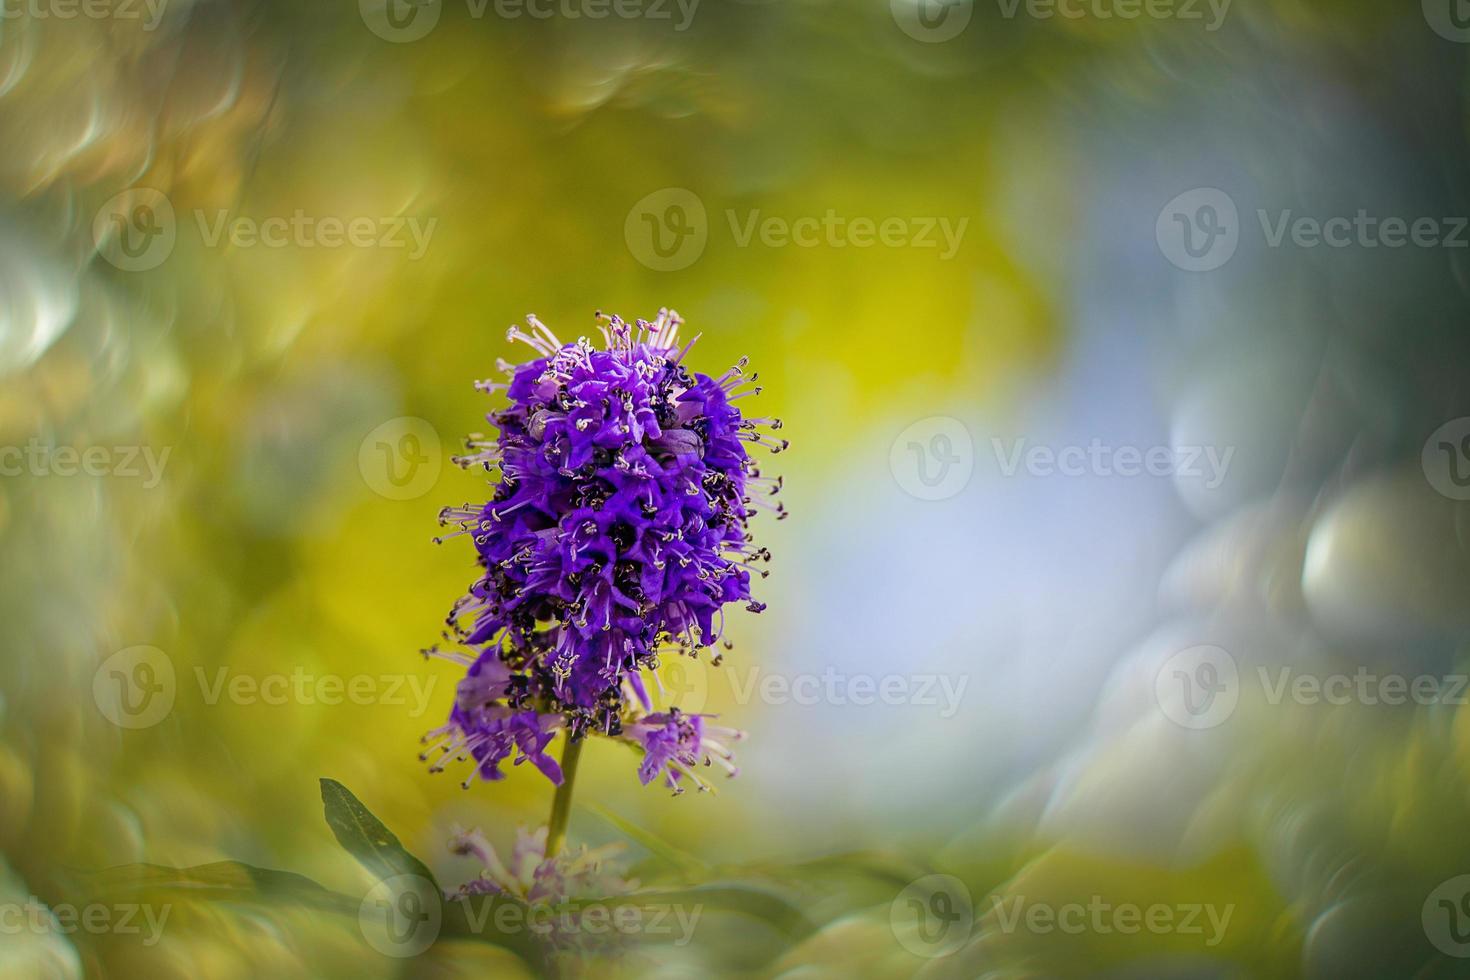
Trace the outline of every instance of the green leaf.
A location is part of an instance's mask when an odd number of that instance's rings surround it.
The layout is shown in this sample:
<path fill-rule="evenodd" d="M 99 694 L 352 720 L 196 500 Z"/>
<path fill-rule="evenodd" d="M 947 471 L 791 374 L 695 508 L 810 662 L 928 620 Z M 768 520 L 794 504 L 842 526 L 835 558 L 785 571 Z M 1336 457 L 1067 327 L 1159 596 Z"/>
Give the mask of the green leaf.
<path fill-rule="evenodd" d="M 149 864 L 124 865 L 81 876 L 80 880 L 89 892 L 98 896 L 115 896 L 157 891 L 186 892 L 200 899 L 273 904 L 284 902 L 355 914 L 359 900 L 328 890 L 309 878 L 290 872 L 260 868 L 239 862 L 225 861 L 183 869 Z"/>
<path fill-rule="evenodd" d="M 718 910 L 738 912 L 763 921 L 791 939 L 801 939 L 817 928 L 792 901 L 775 890 L 744 882 L 718 882 L 679 889 L 644 890 L 625 896 L 610 897 L 599 901 L 609 906 L 655 906 L 700 905 Z"/>
<path fill-rule="evenodd" d="M 867 877 L 879 883 L 898 886 L 897 890 L 929 872 L 926 867 L 900 855 L 871 851 L 851 851 L 821 856 L 806 860 L 781 864 L 767 863 L 744 866 L 747 873 L 758 873 L 778 878 L 805 878 L 813 876 L 850 875 Z"/>
<path fill-rule="evenodd" d="M 504 934 L 491 930 L 475 930 L 468 927 L 467 904 L 459 900 L 444 901 L 443 891 L 426 865 L 404 848 L 396 836 L 344 786 L 335 780 L 322 777 L 321 784 L 326 819 L 338 842 L 364 866 L 383 881 L 406 874 L 418 876 L 433 884 L 434 895 L 439 898 L 443 918 L 440 936 L 444 938 L 470 938 L 504 948 L 521 957 L 534 971 L 546 972 L 546 951 L 532 934 Z"/>
<path fill-rule="evenodd" d="M 454 898 L 443 903 L 443 918 L 441 936 L 446 939 L 472 940 L 504 948 L 518 956 L 540 975 L 550 975 L 550 955 L 553 950 L 534 933 L 522 927 L 503 932 L 499 929 L 496 914 L 496 907 L 503 904 L 518 906 L 517 915 L 512 921 L 522 924 L 528 920 L 527 906 L 516 898 L 498 895 L 483 895 L 464 898 Z"/>
<path fill-rule="evenodd" d="M 425 864 L 406 850 L 395 835 L 342 784 L 330 778 L 321 778 L 321 788 L 326 820 L 338 842 L 364 866 L 382 881 L 401 875 L 418 875 L 438 887 L 432 874 Z"/>
<path fill-rule="evenodd" d="M 707 871 L 707 865 L 695 857 L 669 843 L 651 832 L 639 827 L 602 806 L 592 803 L 583 803 L 581 807 L 597 815 L 660 859 L 680 871 L 698 875 Z"/>

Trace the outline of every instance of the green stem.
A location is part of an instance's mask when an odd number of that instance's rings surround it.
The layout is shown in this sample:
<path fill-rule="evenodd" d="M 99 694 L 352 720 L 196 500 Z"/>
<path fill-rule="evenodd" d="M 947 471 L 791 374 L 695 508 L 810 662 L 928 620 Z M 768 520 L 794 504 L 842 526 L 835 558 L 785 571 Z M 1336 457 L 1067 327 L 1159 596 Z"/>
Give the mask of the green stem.
<path fill-rule="evenodd" d="M 553 801 L 545 856 L 549 858 L 554 857 L 560 850 L 563 845 L 570 813 L 572 795 L 582 744 L 581 740 L 573 742 L 568 738 L 563 750 L 561 761 L 563 780 L 556 790 Z"/>

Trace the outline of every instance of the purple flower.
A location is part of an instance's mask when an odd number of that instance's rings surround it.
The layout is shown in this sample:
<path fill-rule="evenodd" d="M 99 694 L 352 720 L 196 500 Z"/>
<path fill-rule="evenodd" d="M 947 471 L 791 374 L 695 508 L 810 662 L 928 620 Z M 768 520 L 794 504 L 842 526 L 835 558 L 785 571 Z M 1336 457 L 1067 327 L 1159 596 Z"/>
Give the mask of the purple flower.
<path fill-rule="evenodd" d="M 475 770 L 465 782 L 467 788 L 476 773 L 484 780 L 504 779 L 498 765 L 514 752 L 519 752 L 514 764 L 530 761 L 556 785 L 562 782 L 560 766 L 544 751 L 561 726 L 561 716 L 514 709 L 502 702 L 511 684 L 511 671 L 501 662 L 492 656 L 483 656 L 470 664 L 466 677 L 457 684 L 456 701 L 448 724 L 425 735 L 425 741 L 435 743 L 419 757 L 425 762 L 434 757 L 431 772 L 442 771 L 449 761 L 475 760 Z"/>
<path fill-rule="evenodd" d="M 704 719 L 713 716 L 681 712 L 676 707 L 667 713 L 649 714 L 629 725 L 625 731 L 628 738 L 643 748 L 646 754 L 638 772 L 641 782 L 646 785 L 662 774 L 676 794 L 684 792 L 679 780 L 685 775 L 703 792 L 710 787 L 696 774 L 695 767 L 700 765 L 709 766 L 717 761 L 732 777 L 738 774 L 733 753 L 725 743 L 743 738 L 744 734 L 736 729 L 706 725 Z"/>
<path fill-rule="evenodd" d="M 600 316 L 604 348 L 583 339 L 565 345 L 532 316 L 527 331 L 512 327 L 509 338 L 526 343 L 540 356 L 517 367 L 501 362 L 508 383 L 476 385 L 483 391 L 504 391 L 510 404 L 486 417 L 499 430 L 496 438 L 470 437 L 469 453 L 456 461 L 498 474 L 489 503 L 444 509 L 440 522 L 471 538 L 482 572 L 449 614 L 447 637 L 472 653 L 445 655 L 470 667 L 448 725 L 434 733 L 445 757 L 472 756 L 483 779 L 501 778 L 498 764 L 514 751 L 559 783 L 560 771 L 543 750 L 561 727 L 574 740 L 595 732 L 616 736 L 649 706 L 640 673 L 657 666 L 661 654 L 695 655 L 724 636 L 724 606 L 737 601 L 756 613 L 765 607 L 751 598 L 751 572 L 771 554 L 753 545 L 747 524 L 760 508 L 784 518 L 784 508 L 772 501 L 781 481 L 762 477 L 747 451 L 757 445 L 778 453 L 787 444 L 760 431 L 780 428 L 780 420 L 744 418 L 738 400 L 757 393 L 741 362 L 718 378 L 692 372 L 682 364 L 694 341 L 678 346 L 679 316 L 665 309 L 652 322 Z"/>

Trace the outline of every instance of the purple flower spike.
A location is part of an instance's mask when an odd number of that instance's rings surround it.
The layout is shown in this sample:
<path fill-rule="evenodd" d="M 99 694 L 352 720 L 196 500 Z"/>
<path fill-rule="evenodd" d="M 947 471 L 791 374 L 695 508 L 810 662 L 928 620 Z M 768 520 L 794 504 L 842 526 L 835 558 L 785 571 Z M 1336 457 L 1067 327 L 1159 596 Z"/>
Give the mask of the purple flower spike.
<path fill-rule="evenodd" d="M 440 522 L 472 540 L 482 573 L 449 614 L 447 638 L 471 654 L 426 651 L 469 667 L 448 724 L 428 737 L 439 739 L 436 767 L 453 758 L 473 759 L 482 779 L 501 779 L 499 763 L 515 752 L 559 784 L 561 771 L 543 750 L 559 729 L 575 740 L 593 732 L 617 737 L 637 725 L 634 740 L 649 753 L 645 772 L 667 771 L 673 787 L 705 749 L 669 748 L 652 731 L 658 725 L 700 729 L 700 715 L 650 715 L 640 671 L 657 667 L 660 654 L 691 655 L 723 638 L 725 605 L 738 601 L 757 613 L 765 607 L 750 595 L 751 575 L 771 554 L 753 545 L 747 523 L 759 509 L 786 516 L 774 499 L 781 481 L 763 477 L 748 454 L 754 445 L 779 453 L 787 444 L 760 431 L 781 428 L 779 419 L 745 419 L 738 400 L 758 392 L 742 361 L 718 378 L 692 372 L 682 363 L 694 342 L 679 346 L 679 315 L 663 309 L 652 322 L 599 316 L 604 347 L 594 347 L 585 337 L 566 345 L 534 317 L 508 335 L 530 346 L 539 356 L 517 367 L 500 362 L 508 382 L 477 384 L 482 391 L 507 393 L 509 406 L 486 417 L 499 430 L 495 440 L 474 436 L 459 464 L 498 473 L 491 502 L 444 509 Z"/>

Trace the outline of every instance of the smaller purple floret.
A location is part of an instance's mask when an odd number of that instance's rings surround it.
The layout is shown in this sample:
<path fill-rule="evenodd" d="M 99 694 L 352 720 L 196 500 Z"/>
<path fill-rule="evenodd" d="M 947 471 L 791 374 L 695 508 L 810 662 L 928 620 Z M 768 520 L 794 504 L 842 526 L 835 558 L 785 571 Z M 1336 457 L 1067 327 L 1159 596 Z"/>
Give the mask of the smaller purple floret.
<path fill-rule="evenodd" d="M 639 770 L 639 779 L 645 786 L 663 774 L 669 786 L 677 793 L 683 792 L 680 777 L 688 777 L 698 788 L 708 788 L 694 768 L 718 762 L 731 777 L 739 773 L 734 763 L 734 755 L 726 743 L 744 738 L 743 733 L 734 729 L 705 724 L 705 719 L 714 716 L 683 712 L 675 708 L 666 713 L 649 714 L 628 726 L 627 732 L 646 752 Z"/>

